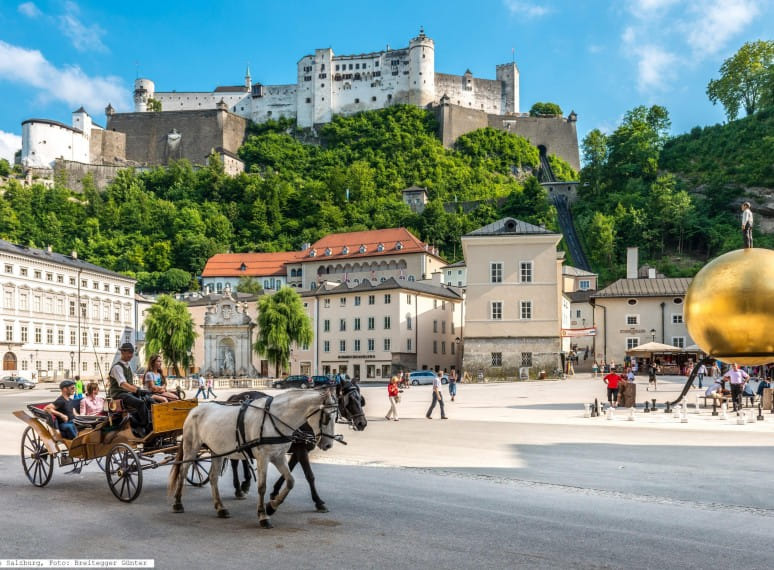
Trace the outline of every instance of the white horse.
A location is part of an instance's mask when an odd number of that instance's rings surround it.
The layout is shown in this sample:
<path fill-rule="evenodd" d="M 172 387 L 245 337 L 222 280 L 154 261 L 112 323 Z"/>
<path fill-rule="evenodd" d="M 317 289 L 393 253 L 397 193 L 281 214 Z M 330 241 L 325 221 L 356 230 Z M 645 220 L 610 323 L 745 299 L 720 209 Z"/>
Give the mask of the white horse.
<path fill-rule="evenodd" d="M 292 390 L 270 398 L 250 401 L 243 414 L 243 435 L 239 434 L 238 419 L 242 406 L 210 404 L 198 406 L 190 412 L 184 424 L 182 442 L 170 474 L 168 492 L 174 496 L 173 511 L 177 513 L 185 512 L 181 499 L 183 485 L 188 469 L 203 445 L 207 446 L 213 457 L 210 470 L 210 483 L 214 504 L 218 517 L 227 518 L 231 515 L 223 506 L 218 487 L 218 481 L 224 456 L 244 457 L 241 453 L 237 455 L 230 453 L 246 443 L 245 452 L 255 457 L 258 488 L 258 515 L 261 527 L 272 528 L 269 516 L 274 513 L 293 487 L 294 482 L 287 460 L 287 455 L 293 437 L 304 437 L 299 428 L 308 422 L 318 439 L 317 446 L 324 451 L 330 449 L 336 440 L 335 431 L 337 401 L 332 389 L 319 390 Z M 276 498 L 265 505 L 264 501 L 269 461 L 275 466 L 286 481 L 286 485 Z"/>

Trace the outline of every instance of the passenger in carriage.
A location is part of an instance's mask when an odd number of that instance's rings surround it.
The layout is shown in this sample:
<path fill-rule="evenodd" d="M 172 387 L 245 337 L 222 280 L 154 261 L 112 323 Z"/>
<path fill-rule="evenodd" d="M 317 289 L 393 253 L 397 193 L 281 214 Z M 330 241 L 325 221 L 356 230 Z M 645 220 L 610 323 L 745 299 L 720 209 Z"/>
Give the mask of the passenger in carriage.
<path fill-rule="evenodd" d="M 95 382 L 91 382 L 87 384 L 86 391 L 86 395 L 80 402 L 80 415 L 93 416 L 104 415 L 104 398 L 99 395 L 99 385 Z"/>
<path fill-rule="evenodd" d="M 144 383 L 146 390 L 150 391 L 154 402 L 163 403 L 179 399 L 176 394 L 166 390 L 166 379 L 163 374 L 162 369 L 162 359 L 159 354 L 155 354 L 150 358 L 144 378 Z"/>
<path fill-rule="evenodd" d="M 76 414 L 74 408 L 78 404 L 73 398 L 75 391 L 75 382 L 72 380 L 64 380 L 59 384 L 61 394 L 54 402 L 47 405 L 44 410 L 57 418 L 59 430 L 62 436 L 67 439 L 73 439 L 77 436 L 78 430 L 73 421 Z"/>
<path fill-rule="evenodd" d="M 113 365 L 109 373 L 110 387 L 110 398 L 121 400 L 125 409 L 133 413 L 137 423 L 134 432 L 137 437 L 145 437 L 150 430 L 150 421 L 149 410 L 144 399 L 149 393 L 134 384 L 134 377 L 129 362 L 134 354 L 134 346 L 130 343 L 124 343 L 120 348 L 120 360 Z"/>

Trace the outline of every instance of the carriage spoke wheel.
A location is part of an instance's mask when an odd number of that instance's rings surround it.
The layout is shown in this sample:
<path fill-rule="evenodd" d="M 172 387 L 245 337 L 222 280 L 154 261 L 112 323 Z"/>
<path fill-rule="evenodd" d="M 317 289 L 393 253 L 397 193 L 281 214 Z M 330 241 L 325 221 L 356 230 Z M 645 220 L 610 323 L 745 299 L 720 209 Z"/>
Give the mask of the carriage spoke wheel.
<path fill-rule="evenodd" d="M 201 487 L 208 483 L 210 478 L 211 459 L 207 458 L 200 458 L 192 461 L 188 472 L 186 475 L 186 481 L 193 486 L 197 487 Z"/>
<path fill-rule="evenodd" d="M 48 484 L 53 474 L 53 464 L 54 456 L 49 453 L 41 438 L 32 427 L 27 427 L 23 434 L 21 446 L 21 458 L 25 474 L 33 485 L 42 487 Z"/>
<path fill-rule="evenodd" d="M 96 462 L 99 468 L 102 472 L 105 472 L 105 462 L 106 460 L 104 456 L 102 456 L 96 458 Z"/>
<path fill-rule="evenodd" d="M 139 457 L 129 445 L 121 443 L 114 446 L 106 457 L 106 464 L 105 469 L 108 485 L 116 498 L 123 502 L 131 502 L 138 497 L 142 489 L 142 470 Z"/>

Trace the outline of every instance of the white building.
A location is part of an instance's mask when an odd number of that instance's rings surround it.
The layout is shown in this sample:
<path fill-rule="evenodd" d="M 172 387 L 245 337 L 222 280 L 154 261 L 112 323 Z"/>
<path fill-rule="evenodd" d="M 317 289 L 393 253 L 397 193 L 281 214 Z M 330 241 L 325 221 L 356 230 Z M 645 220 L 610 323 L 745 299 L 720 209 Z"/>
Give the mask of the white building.
<path fill-rule="evenodd" d="M 30 377 L 34 374 L 39 378 L 59 379 L 79 373 L 84 379 L 105 377 L 121 343 L 135 341 L 135 280 L 78 259 L 76 254 L 66 255 L 22 246 L 0 240 L 0 271 L 3 300 L 0 315 L 2 322 L 3 371 Z"/>
<path fill-rule="evenodd" d="M 248 67 L 243 85 L 217 87 L 213 92 L 156 92 L 153 80 L 145 78 L 135 80 L 135 112 L 147 112 L 149 99 L 160 101 L 163 111 L 214 109 L 221 100 L 235 113 L 259 123 L 283 117 L 296 119 L 299 126 L 308 127 L 327 122 L 336 114 L 348 115 L 367 110 L 380 109 L 399 103 L 421 106 L 437 103 L 444 97 L 452 104 L 498 115 L 519 112 L 519 72 L 515 62 L 496 66 L 496 80 L 474 78 L 469 69 L 461 76 L 436 73 L 434 58 L 435 43 L 420 30 L 420 34 L 409 42 L 408 47 L 354 55 L 335 55 L 331 48 L 318 49 L 298 61 L 296 83 L 283 85 L 265 85 L 253 82 Z"/>

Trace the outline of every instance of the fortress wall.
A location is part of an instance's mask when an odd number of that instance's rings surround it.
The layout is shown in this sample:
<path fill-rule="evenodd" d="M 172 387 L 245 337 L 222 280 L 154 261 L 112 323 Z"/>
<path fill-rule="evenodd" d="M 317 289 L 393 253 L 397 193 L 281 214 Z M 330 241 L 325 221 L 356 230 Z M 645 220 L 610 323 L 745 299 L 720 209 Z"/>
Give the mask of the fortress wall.
<path fill-rule="evenodd" d="M 488 116 L 486 112 L 478 110 L 455 105 L 442 105 L 433 108 L 436 114 L 436 118 L 439 124 L 439 136 L 444 146 L 448 148 L 452 146 L 459 136 L 478 129 L 488 126 Z"/>
<path fill-rule="evenodd" d="M 243 140 L 247 123 L 246 119 L 229 112 L 214 110 L 152 113 L 117 113 L 108 118 L 107 129 L 126 133 L 126 160 L 157 165 L 184 158 L 195 164 L 204 164 L 212 149 L 221 146 L 230 152 L 236 153 Z M 175 129 L 180 136 L 176 144 L 171 144 L 168 135 Z M 219 119 L 219 114 L 225 115 L 223 119 Z"/>
<path fill-rule="evenodd" d="M 575 122 L 562 117 L 537 117 L 509 115 L 490 115 L 488 121 L 491 127 L 517 134 L 527 139 L 536 146 L 542 145 L 546 147 L 547 153 L 557 155 L 569 163 L 576 171 L 580 169 L 579 149 Z"/>
<path fill-rule="evenodd" d="M 90 161 L 92 164 L 107 163 L 112 163 L 116 161 L 123 161 L 126 157 L 126 136 L 124 132 L 110 131 L 99 129 L 92 129 L 92 133 L 90 141 Z"/>
<path fill-rule="evenodd" d="M 198 110 L 215 109 L 217 103 L 223 99 L 229 108 L 233 108 L 250 95 L 242 92 L 157 92 L 153 94 L 153 98 L 161 102 L 162 106 L 162 112 L 169 112 L 188 110 Z"/>
<path fill-rule="evenodd" d="M 280 118 L 296 118 L 297 110 L 297 88 L 295 84 L 264 86 L 262 97 L 249 97 L 232 112 L 242 116 L 249 116 L 255 123 L 262 123 L 268 120 L 276 120 Z M 243 112 L 242 108 L 247 109 L 249 113 Z"/>
<path fill-rule="evenodd" d="M 444 95 L 448 96 L 451 104 L 492 113 L 501 113 L 502 93 L 502 85 L 500 81 L 475 78 L 471 77 L 470 89 L 466 87 L 467 78 L 463 76 L 435 73 L 435 85 L 436 101 L 440 100 Z"/>
<path fill-rule="evenodd" d="M 73 161 L 59 159 L 55 163 L 53 173 L 53 177 L 62 176 L 66 182 L 66 186 L 73 191 L 81 192 L 83 189 L 83 179 L 90 174 L 97 189 L 102 190 L 114 179 L 119 171 L 130 167 L 124 164 L 122 165 L 107 165 L 89 164 Z M 145 168 L 135 168 L 135 170 L 148 170 Z"/>

